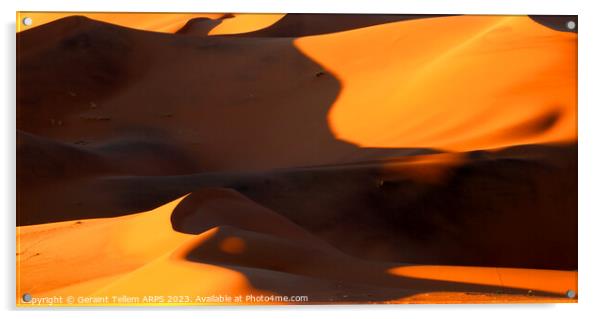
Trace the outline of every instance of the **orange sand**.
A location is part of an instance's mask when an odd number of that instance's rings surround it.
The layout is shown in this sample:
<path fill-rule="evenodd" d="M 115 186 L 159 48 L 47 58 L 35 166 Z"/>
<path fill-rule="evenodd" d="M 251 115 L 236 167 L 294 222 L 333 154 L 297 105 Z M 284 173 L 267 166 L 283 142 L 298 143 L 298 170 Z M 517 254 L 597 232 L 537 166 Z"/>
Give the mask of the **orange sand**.
<path fill-rule="evenodd" d="M 225 19 L 217 26 L 209 32 L 209 35 L 216 35 L 233 34 L 249 32 L 259 30 L 268 27 L 284 17 L 284 14 L 234 14 L 234 17 L 229 19 Z"/>
<path fill-rule="evenodd" d="M 197 296 L 228 295 L 270 295 L 279 293 L 255 288 L 244 275 L 233 269 L 237 264 L 244 267 L 252 258 L 261 258 L 255 263 L 280 264 L 279 269 L 291 268 L 284 272 L 267 269 L 263 279 L 275 288 L 294 282 L 295 274 L 318 278 L 319 285 L 311 284 L 289 287 L 299 295 L 317 296 L 315 303 L 325 302 L 319 295 L 337 296 L 337 286 L 329 286 L 329 282 L 345 282 L 347 286 L 356 283 L 361 286 L 345 290 L 347 294 L 376 295 L 393 287 L 408 291 L 399 299 L 392 298 L 387 302 L 419 302 L 426 294 L 439 291 L 444 292 L 456 283 L 463 284 L 485 285 L 482 293 L 467 294 L 451 293 L 435 293 L 436 299 L 426 299 L 440 301 L 460 299 L 464 302 L 486 302 L 481 298 L 488 292 L 495 295 L 490 302 L 507 299 L 522 302 L 537 302 L 559 300 L 545 296 L 545 293 L 564 294 L 568 288 L 577 291 L 577 272 L 566 271 L 475 267 L 438 266 L 384 265 L 358 260 L 343 254 L 319 239 L 299 233 L 299 227 L 289 222 L 279 225 L 277 214 L 257 205 L 231 190 L 204 190 L 198 209 L 218 217 L 225 214 L 235 214 L 240 211 L 254 212 L 254 218 L 242 226 L 213 227 L 197 235 L 183 234 L 172 229 L 169 219 L 180 198 L 152 211 L 121 217 L 18 227 L 17 292 L 28 292 L 37 297 L 56 296 L 83 296 L 100 298 L 104 296 L 126 296 L 143 298 L 149 296 L 194 296 L 194 300 L 173 302 L 179 304 L 220 304 L 196 299 Z M 521 297 L 506 295 L 508 287 L 533 291 Z M 201 263 L 188 260 L 187 256 L 207 249 L 203 256 L 208 262 Z M 314 260 L 312 268 L 299 268 L 298 260 Z M 257 230 L 252 235 L 233 236 L 229 234 L 249 234 L 242 229 Z M 286 237 L 297 238 L 295 245 L 286 244 Z M 93 301 L 82 300 L 78 305 L 95 305 Z M 425 280 L 412 281 L 410 287 L 404 278 Z M 259 249 L 244 256 L 245 249 Z M 224 264 L 218 260 L 230 260 Z M 274 236 L 274 232 L 285 235 Z"/>
<path fill-rule="evenodd" d="M 91 138 L 119 138 L 120 130 L 144 125 L 166 129 L 181 149 L 206 168 L 220 170 L 270 169 L 379 158 L 378 151 L 363 148 L 437 148 L 453 153 L 408 157 L 401 163 L 383 163 L 384 172 L 430 183 L 443 182 L 449 169 L 465 163 L 466 155 L 453 152 L 500 148 L 526 144 L 575 143 L 577 138 L 576 109 L 576 34 L 553 31 L 525 17 L 461 16 L 402 21 L 334 33 L 291 39 L 271 39 L 259 47 L 243 46 L 222 54 L 242 55 L 238 49 L 251 47 L 231 68 L 209 69 L 233 86 L 232 92 L 209 88 L 207 100 L 204 91 L 184 87 L 198 80 L 195 73 L 170 80 L 174 87 L 190 93 L 170 96 L 175 113 L 151 119 L 153 93 L 162 82 L 151 77 L 136 79 L 141 88 L 128 87 L 95 106 L 93 120 L 113 116 L 110 121 L 78 124 L 84 111 L 66 109 L 64 128 L 42 122 L 35 133 L 58 140 L 56 150 L 79 139 L 83 130 Z M 199 198 L 189 214 L 174 222 L 172 214 L 182 199 L 174 200 L 154 209 L 126 216 L 75 220 L 17 227 L 17 304 L 25 307 L 19 298 L 25 291 L 35 296 L 129 296 L 294 295 L 309 295 L 309 303 L 356 302 L 572 302 L 563 296 L 568 289 L 577 290 L 577 271 L 568 271 L 486 267 L 414 265 L 362 259 L 342 251 L 288 219 L 232 190 L 204 188 L 190 194 Z M 130 14 L 84 13 L 87 17 L 131 28 L 169 33 L 177 32 L 190 19 L 201 17 L 223 20 L 209 32 L 210 36 L 254 31 L 277 23 L 283 15 L 238 14 L 226 18 L 221 14 Z M 46 186 L 42 199 L 53 198 L 56 190 L 79 194 L 79 183 L 118 176 L 181 175 L 191 172 L 169 171 L 171 154 L 153 160 L 144 152 L 142 160 L 110 160 L 112 155 L 99 149 L 88 152 L 101 161 L 114 162 L 97 172 L 91 168 L 85 179 L 65 178 L 64 184 Z M 268 89 L 247 90 L 238 70 L 250 61 L 259 60 L 274 51 L 279 58 L 296 62 L 299 81 L 278 68 L 247 70 L 269 78 Z M 299 59 L 284 49 L 290 43 L 342 84 L 325 118 L 307 119 L 303 116 L 328 92 L 321 87 L 316 95 L 311 94 L 326 75 L 316 67 L 302 65 Z M 131 37 L 173 62 L 165 68 L 182 75 L 196 55 L 173 55 L 184 51 L 163 49 L 153 37 L 136 34 Z M 325 120 L 334 138 L 350 143 L 337 148 L 296 128 L 305 124 L 315 128 Z M 33 17 L 35 27 L 73 14 L 69 13 L 25 13 L 18 13 L 18 22 L 25 16 Z M 230 116 L 236 112 L 252 112 L 261 107 L 257 114 L 243 113 L 225 128 L 212 122 L 211 114 Z M 121 208 L 117 199 L 101 192 L 84 194 L 107 207 Z M 169 304 L 220 304 L 212 300 L 174 299 Z M 203 128 L 214 133 L 208 143 L 197 146 Z M 281 116 L 268 127 L 257 120 L 275 115 Z M 59 305 L 98 305 L 93 299 Z M 287 102 L 298 111 L 276 113 Z M 202 48 L 206 58 L 216 59 L 210 48 Z M 55 145 L 33 139 L 32 147 Z M 147 304 L 167 304 L 167 300 L 147 300 Z M 237 38 L 216 37 L 230 45 Z M 281 303 L 243 301 L 230 304 Z M 274 142 L 258 146 L 268 135 Z M 179 40 L 196 41 L 192 36 L 184 35 Z M 80 152 L 84 147 L 70 147 L 69 152 Z M 185 104 L 199 100 L 206 101 L 203 105 Z M 110 301 L 101 304 L 140 304 Z M 165 170 L 157 174 L 153 163 Z M 176 225 L 192 230 L 178 232 Z M 62 167 L 59 156 L 54 167 Z M 17 31 L 28 30 L 19 23 Z M 231 110 L 230 104 L 245 108 Z M 252 138 L 258 145 L 248 145 Z"/>
<path fill-rule="evenodd" d="M 330 110 L 328 117 L 331 129 L 337 138 L 366 147 L 429 147 L 458 151 L 501 147 L 520 144 L 571 141 L 576 139 L 576 71 L 577 64 L 576 35 L 552 30 L 521 16 L 461 16 L 398 22 L 339 33 L 296 39 L 295 44 L 304 53 L 321 64 L 343 83 L 343 90 Z M 542 133 L 536 129 L 545 125 L 546 118 L 558 117 Z"/>

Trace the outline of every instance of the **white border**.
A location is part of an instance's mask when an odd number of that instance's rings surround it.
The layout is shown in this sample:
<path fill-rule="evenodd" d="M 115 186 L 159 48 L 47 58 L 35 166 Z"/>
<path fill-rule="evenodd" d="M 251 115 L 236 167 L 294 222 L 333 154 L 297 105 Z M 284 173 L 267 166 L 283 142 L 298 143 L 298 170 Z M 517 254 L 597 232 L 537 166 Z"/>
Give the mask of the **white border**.
<path fill-rule="evenodd" d="M 471 1 L 441 0 L 430 0 L 426 1 L 414 0 L 395 1 L 383 0 L 356 1 L 352 0 L 284 0 L 272 1 L 268 0 L 240 1 L 224 0 L 204 1 L 194 0 L 160 1 L 154 0 L 144 1 L 143 5 L 136 1 L 82 1 L 78 2 L 71 0 L 28 0 L 19 2 L 18 8 L 22 11 L 112 11 L 179 12 L 240 12 L 273 13 L 278 12 L 287 13 L 304 12 L 308 13 L 319 12 L 408 13 L 451 13 L 466 14 L 470 13 L 489 14 L 494 14 L 502 12 L 506 14 L 523 14 L 527 13 L 550 14 L 577 14 L 576 1 L 542 0 Z"/>
<path fill-rule="evenodd" d="M 137 0 L 25 0 L 14 3 L 3 0 L 1 4 L 2 25 L 1 60 L 3 73 L 1 77 L 2 123 L 0 130 L 3 154 L 0 158 L 2 168 L 0 201 L 4 206 L 1 222 L 4 231 L 2 249 L 0 301 L 2 317 L 17 318 L 95 318 L 139 316 L 141 310 L 147 318 L 163 318 L 173 315 L 184 318 L 233 316 L 248 318 L 316 317 L 321 316 L 351 318 L 362 318 L 370 315 L 385 318 L 398 318 L 402 316 L 419 316 L 429 318 L 505 318 L 512 316 L 539 318 L 573 318 L 595 313 L 600 303 L 600 273 L 602 269 L 600 254 L 601 230 L 602 199 L 600 183 L 602 179 L 602 134 L 600 130 L 602 123 L 601 75 L 602 43 L 602 15 L 600 1 L 570 0 L 377 0 L 358 1 L 350 0 L 281 0 L 277 1 L 253 0 L 160 0 L 141 1 Z M 164 308 L 126 309 L 118 308 L 85 310 L 14 310 L 15 198 L 15 49 L 14 42 L 15 14 L 16 10 L 26 11 L 98 11 L 191 12 L 335 12 L 394 13 L 453 13 L 476 14 L 579 14 L 579 230 L 579 304 L 539 305 L 424 305 L 318 306 L 211 308 Z"/>

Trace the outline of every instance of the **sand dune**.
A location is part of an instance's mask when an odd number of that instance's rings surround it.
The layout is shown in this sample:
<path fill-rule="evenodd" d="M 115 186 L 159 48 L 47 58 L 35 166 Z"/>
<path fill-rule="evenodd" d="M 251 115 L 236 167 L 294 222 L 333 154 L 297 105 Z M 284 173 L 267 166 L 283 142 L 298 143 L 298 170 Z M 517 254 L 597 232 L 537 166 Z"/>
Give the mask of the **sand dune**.
<path fill-rule="evenodd" d="M 388 14 L 375 15 L 357 14 L 340 14 L 336 15 L 326 14 L 288 14 L 271 25 L 265 27 L 254 31 L 248 32 L 240 28 L 234 32 L 237 36 L 252 37 L 299 37 L 332 33 L 357 29 L 393 22 L 436 17 L 440 17 L 443 15 L 420 15 Z"/>
<path fill-rule="evenodd" d="M 496 294 L 499 299 L 507 294 L 532 290 L 525 300 L 543 300 L 561 297 L 567 287 L 576 290 L 576 273 L 567 271 L 549 271 L 518 269 L 403 265 L 363 260 L 345 254 L 274 212 L 256 204 L 232 190 L 210 188 L 191 194 L 187 198 L 194 197 L 194 206 L 188 203 L 189 214 L 172 215 L 175 208 L 183 202 L 179 199 L 149 212 L 114 218 L 57 223 L 19 228 L 20 290 L 39 296 L 63 296 L 74 295 L 99 296 L 110 295 L 121 296 L 174 295 L 263 294 L 306 295 L 315 302 L 341 301 L 346 302 L 390 300 L 402 299 L 428 292 L 460 292 L 467 291 Z M 95 266 L 79 268 L 84 261 Z M 195 229 L 181 229 L 192 225 L 199 227 Z M 470 295 L 463 295 L 464 300 L 471 300 Z M 339 265 L 346 265 L 344 271 Z M 67 261 L 59 264 L 56 260 Z"/>
<path fill-rule="evenodd" d="M 198 300 L 142 300 L 147 304 L 234 304 L 297 303 L 271 299 L 220 301 L 210 296 L 307 296 L 305 303 L 572 302 L 564 294 L 577 290 L 577 177 L 576 33 L 546 27 L 546 21 L 521 16 L 305 15 L 198 14 L 182 15 L 41 14 L 32 16 L 37 26 L 18 32 L 17 125 L 17 302 L 25 291 L 35 296 L 87 296 L 79 304 L 92 305 L 104 296 L 205 296 Z M 103 304 L 140 304 L 131 300 L 112 300 Z"/>
<path fill-rule="evenodd" d="M 399 22 L 333 34 L 291 40 L 287 38 L 211 38 L 181 37 L 174 41 L 168 36 L 125 30 L 81 18 L 69 18 L 56 23 L 83 26 L 61 33 L 58 27 L 33 29 L 19 38 L 19 47 L 22 52 L 20 86 L 31 89 L 19 92 L 18 124 L 22 130 L 74 143 L 74 135 L 89 142 L 111 138 L 111 134 L 153 134 L 172 139 L 208 170 L 242 170 L 327 164 L 365 159 L 365 147 L 384 147 L 392 155 L 397 155 L 393 148 L 440 149 L 461 151 L 536 143 L 567 142 L 576 139 L 576 110 L 574 34 L 550 30 L 525 17 L 442 17 Z M 441 40 L 424 42 L 410 51 L 391 32 L 404 32 L 422 38 L 421 25 L 425 32 L 439 33 Z M 162 60 L 173 61 L 148 73 L 142 66 Z M 347 47 L 364 38 L 371 38 L 371 44 L 357 49 Z M 42 86 L 51 78 L 60 80 L 61 88 Z M 107 45 L 113 48 L 91 55 L 86 50 Z M 375 86 L 367 84 L 377 78 L 391 78 L 386 84 Z M 199 126 L 196 120 L 226 118 L 228 122 L 205 121 Z M 220 154 L 220 161 L 210 161 L 206 153 Z M 50 60 L 54 61 L 51 70 L 39 68 Z M 207 72 L 204 61 L 211 61 L 214 72 Z M 70 39 L 58 47 L 54 38 Z M 298 52 L 297 48 L 321 64 L 316 64 Z M 365 59 L 377 53 L 384 55 L 379 59 Z M 442 119 L 445 125 L 426 125 Z M 533 59 L 541 52 L 547 52 L 545 58 Z M 93 43 L 87 40 L 92 34 L 97 38 Z M 254 76 L 241 76 L 240 69 Z M 443 29 L 456 30 L 452 33 L 438 32 Z M 237 50 L 245 50 L 245 56 L 237 55 Z M 408 119 L 401 124 L 394 121 L 399 118 Z M 52 126 L 52 119 L 64 124 Z M 209 140 L 212 132 L 222 132 Z M 481 81 L 489 76 L 496 81 Z M 275 83 L 267 88 L 260 83 Z M 43 105 L 34 110 L 32 103 Z M 192 89 L 197 86 L 204 87 L 203 91 Z M 485 67 L 492 60 L 500 62 Z M 163 89 L 148 91 L 146 87 Z"/>
<path fill-rule="evenodd" d="M 266 28 L 278 22 L 286 16 L 283 14 L 233 14 L 227 18 L 223 18 L 220 24 L 209 32 L 209 35 L 221 35 L 247 33 Z"/>
<path fill-rule="evenodd" d="M 555 31 L 535 23 L 527 17 L 461 16 L 399 22 L 341 33 L 297 39 L 294 44 L 304 53 L 322 65 L 342 82 L 343 90 L 328 113 L 329 125 L 337 138 L 366 147 L 425 147 L 457 151 L 502 147 L 512 145 L 576 140 L 576 34 Z M 359 39 L 369 39 L 365 45 L 357 46 Z M 377 81 L 383 78 L 390 79 L 385 84 Z M 378 59 L 368 58 L 378 54 Z"/>
<path fill-rule="evenodd" d="M 186 13 L 174 13 L 170 14 L 156 13 L 79 13 L 41 12 L 18 12 L 16 21 L 20 21 L 27 16 L 33 20 L 34 25 L 27 26 L 17 22 L 17 30 L 18 32 L 30 29 L 35 26 L 39 26 L 67 17 L 75 15 L 81 15 L 96 20 L 127 27 L 143 30 L 168 33 L 174 33 L 181 29 L 189 23 L 199 22 L 199 19 L 206 19 L 215 23 L 209 30 L 215 29 L 210 34 L 219 34 L 242 33 L 250 32 L 267 27 L 274 23 L 284 16 L 283 14 L 237 14 L 203 13 L 192 14 Z"/>
<path fill-rule="evenodd" d="M 148 210 L 204 187 L 226 187 L 236 189 L 348 253 L 365 258 L 400 262 L 541 268 L 570 270 L 577 267 L 576 220 L 571 212 L 577 201 L 575 173 L 577 169 L 575 146 L 555 147 L 516 147 L 498 153 L 478 152 L 457 155 L 453 159 L 447 154 L 413 156 L 390 161 L 249 173 L 204 173 L 192 175 L 158 176 L 95 176 L 84 178 L 23 190 L 18 199 L 20 210 L 19 222 L 24 225 L 98 217 L 111 217 Z M 197 197 L 193 196 L 174 212 L 174 218 L 187 211 L 186 206 Z M 189 223 L 189 227 L 200 227 L 201 218 Z M 250 213 L 245 211 L 231 219 L 242 219 Z M 186 226 L 177 230 L 188 232 Z"/>

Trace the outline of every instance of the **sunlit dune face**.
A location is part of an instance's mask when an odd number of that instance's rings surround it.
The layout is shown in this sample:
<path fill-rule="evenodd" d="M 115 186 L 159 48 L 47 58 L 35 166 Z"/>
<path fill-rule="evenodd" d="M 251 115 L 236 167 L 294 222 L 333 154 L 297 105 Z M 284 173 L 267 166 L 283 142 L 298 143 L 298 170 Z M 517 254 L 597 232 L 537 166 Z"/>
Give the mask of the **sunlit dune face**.
<path fill-rule="evenodd" d="M 171 228 L 169 217 L 183 197 L 151 211 L 121 217 L 43 224 L 17 228 L 17 268 L 17 300 L 24 291 L 39 296 L 63 296 L 64 300 L 71 295 L 94 297 L 127 295 L 142 298 L 149 295 L 197 295 L 262 293 L 251 286 L 245 276 L 236 271 L 216 266 L 187 261 L 186 256 L 191 248 L 209 242 L 220 230 L 216 227 L 198 235 L 180 233 Z M 220 246 L 226 253 L 241 253 L 246 246 L 239 237 L 226 237 Z M 204 305 L 212 302 L 196 301 Z"/>
<path fill-rule="evenodd" d="M 148 212 L 113 218 L 63 222 L 17 227 L 17 263 L 19 271 L 16 278 L 20 289 L 32 293 L 41 293 L 76 283 L 119 274 L 136 268 L 173 250 L 194 237 L 190 235 L 174 231 L 170 225 L 170 216 L 174 208 L 183 199 L 180 198 Z M 83 262 L 87 267 L 80 267 Z M 57 263 L 57 259 L 63 262 Z"/>
<path fill-rule="evenodd" d="M 236 271 L 213 265 L 189 262 L 177 259 L 163 257 L 156 260 L 142 267 L 123 276 L 114 282 L 105 286 L 91 294 L 98 296 L 108 295 L 113 296 L 136 296 L 142 298 L 149 295 L 166 296 L 171 295 L 210 296 L 214 294 L 246 294 L 256 291 L 250 285 L 244 275 Z M 196 303 L 210 304 L 210 302 L 204 302 L 196 299 Z"/>
<path fill-rule="evenodd" d="M 393 275 L 419 279 L 425 279 L 447 281 L 462 283 L 489 285 L 497 286 L 501 287 L 543 291 L 551 293 L 565 294 L 569 289 L 577 292 L 577 273 L 570 271 L 546 270 L 517 269 L 511 268 L 470 267 L 455 266 L 403 266 L 390 269 L 388 272 Z"/>
<path fill-rule="evenodd" d="M 231 254 L 240 254 L 244 252 L 246 246 L 244 241 L 240 238 L 232 236 L 233 237 L 228 237 L 221 241 L 220 244 L 220 249 L 225 252 Z"/>
<path fill-rule="evenodd" d="M 338 138 L 363 147 L 427 147 L 458 151 L 500 147 L 517 144 L 576 141 L 576 34 L 556 31 L 543 26 L 524 16 L 458 16 L 452 17 L 406 21 L 332 34 L 295 39 L 296 48 L 322 65 L 342 83 L 342 91 L 328 113 L 328 123 L 334 135 Z"/>
<path fill-rule="evenodd" d="M 219 35 L 245 33 L 255 31 L 266 28 L 274 24 L 284 17 L 286 14 L 235 14 L 232 18 L 222 19 L 221 23 L 214 28 L 209 33 L 209 35 Z"/>

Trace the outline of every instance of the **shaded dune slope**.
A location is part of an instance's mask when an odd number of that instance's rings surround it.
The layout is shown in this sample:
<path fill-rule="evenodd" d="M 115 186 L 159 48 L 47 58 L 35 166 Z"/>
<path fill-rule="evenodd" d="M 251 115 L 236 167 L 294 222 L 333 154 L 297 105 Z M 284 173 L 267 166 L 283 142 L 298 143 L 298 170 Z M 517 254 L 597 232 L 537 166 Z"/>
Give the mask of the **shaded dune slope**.
<path fill-rule="evenodd" d="M 17 24 L 17 32 L 33 29 L 60 19 L 73 16 L 75 14 L 85 16 L 92 19 L 127 27 L 158 32 L 173 33 L 184 26 L 188 20 L 193 20 L 200 17 L 218 20 L 226 15 L 222 13 L 175 13 L 167 14 L 163 13 L 125 12 L 59 12 L 22 11 L 17 12 L 19 21 L 27 16 L 32 19 L 34 23 L 29 26 L 21 24 Z"/>
<path fill-rule="evenodd" d="M 192 194 L 184 199 L 176 208 L 171 219 L 175 229 L 179 230 L 182 226 L 195 225 L 196 229 L 186 229 L 186 232 L 199 233 L 214 229 L 216 234 L 209 239 L 202 239 L 192 243 L 185 256 L 188 260 L 225 266 L 244 273 L 254 287 L 267 290 L 274 290 L 273 283 L 267 284 L 260 274 L 255 274 L 254 269 L 261 269 L 308 277 L 325 281 L 322 285 L 341 283 L 353 286 L 324 295 L 343 301 L 353 302 L 370 300 L 374 301 L 384 298 L 399 298 L 414 294 L 420 291 L 464 291 L 493 292 L 501 288 L 495 285 L 476 285 L 438 280 L 423 280 L 394 275 L 388 270 L 397 268 L 400 264 L 370 262 L 344 254 L 328 244 L 314 237 L 302 228 L 281 217 L 276 213 L 253 203 L 236 192 L 222 189 L 207 189 Z M 297 289 L 284 286 L 280 294 L 293 294 Z M 406 290 L 395 291 L 386 288 L 412 287 Z M 345 295 L 345 290 L 360 290 L 354 294 Z M 520 290 L 507 289 L 505 293 L 519 292 Z M 344 271 L 340 270 L 340 265 L 347 265 Z M 275 221 L 267 223 L 257 221 Z"/>
<path fill-rule="evenodd" d="M 127 29 L 81 17 L 70 17 L 18 34 L 19 60 L 17 128 L 22 130 L 69 143 L 82 140 L 92 143 L 112 138 L 157 131 L 185 148 L 205 170 L 246 170 L 334 163 L 361 158 L 372 151 L 333 139 L 326 121 L 326 112 L 336 97 L 340 86 L 337 80 L 325 73 L 321 67 L 305 57 L 292 45 L 292 40 L 281 38 L 246 39 L 242 38 L 178 36 Z M 381 149 L 378 154 L 400 155 L 396 149 Z M 151 71 L 146 68 L 148 63 L 157 66 Z"/>
<path fill-rule="evenodd" d="M 180 29 L 175 34 L 185 34 L 190 35 L 205 36 L 209 35 L 209 32 L 221 23 L 221 19 L 197 18 L 190 20 Z"/>
<path fill-rule="evenodd" d="M 354 255 L 383 260 L 428 263 L 563 269 L 577 268 L 576 216 L 572 213 L 577 201 L 576 182 L 576 146 L 522 146 L 498 152 L 474 152 L 458 155 L 458 162 L 437 161 L 436 154 L 401 158 L 395 161 L 375 162 L 343 166 L 292 169 L 252 173 L 209 173 L 175 176 L 120 176 L 79 179 L 53 187 L 24 192 L 30 196 L 20 201 L 20 220 L 24 225 L 66 220 L 115 216 L 147 210 L 204 187 L 220 186 L 238 190 L 343 250 Z"/>

